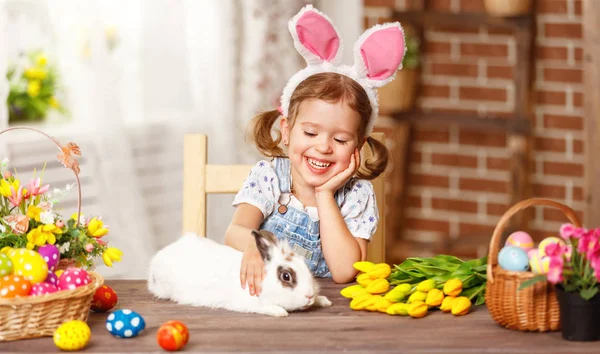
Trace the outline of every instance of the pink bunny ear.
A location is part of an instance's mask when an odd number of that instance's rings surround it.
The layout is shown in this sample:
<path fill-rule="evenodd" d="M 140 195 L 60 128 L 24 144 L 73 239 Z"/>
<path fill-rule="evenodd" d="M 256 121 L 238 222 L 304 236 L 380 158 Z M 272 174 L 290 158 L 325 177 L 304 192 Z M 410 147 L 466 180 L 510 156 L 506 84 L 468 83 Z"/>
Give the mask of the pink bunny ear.
<path fill-rule="evenodd" d="M 372 87 L 379 87 L 383 86 L 394 79 L 396 71 L 402 68 L 402 61 L 406 51 L 404 34 L 402 28 L 398 22 L 379 25 L 377 25 L 363 33 L 354 46 L 355 66 L 359 75 L 364 77 Z"/>
<path fill-rule="evenodd" d="M 313 5 L 307 5 L 295 16 L 291 19 L 288 25 L 291 34 L 294 40 L 295 47 L 304 58 L 308 64 L 318 64 L 324 61 L 333 63 L 337 62 L 341 48 L 341 41 L 337 31 L 328 17 L 311 6 Z"/>

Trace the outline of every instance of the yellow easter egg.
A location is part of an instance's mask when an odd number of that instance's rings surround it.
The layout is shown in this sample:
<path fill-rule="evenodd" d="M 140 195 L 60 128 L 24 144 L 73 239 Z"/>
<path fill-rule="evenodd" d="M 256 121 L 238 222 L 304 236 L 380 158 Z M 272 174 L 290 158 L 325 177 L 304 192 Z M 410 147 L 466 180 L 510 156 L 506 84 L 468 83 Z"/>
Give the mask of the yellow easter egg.
<path fill-rule="evenodd" d="M 545 274 L 548 272 L 549 268 L 550 261 L 550 257 L 541 257 L 539 251 L 535 250 L 538 252 L 534 252 L 530 253 L 529 263 L 530 265 L 531 271 L 537 274 Z"/>
<path fill-rule="evenodd" d="M 91 331 L 86 322 L 79 320 L 73 320 L 64 323 L 57 328 L 54 333 L 53 338 L 55 344 L 59 349 L 69 351 L 74 351 L 82 349 L 87 345 L 91 337 Z"/>
<path fill-rule="evenodd" d="M 539 254 L 541 258 L 545 257 L 546 255 L 545 247 L 550 244 L 560 244 L 564 246 L 565 242 L 561 239 L 557 237 L 547 237 L 540 242 L 538 246 Z"/>
<path fill-rule="evenodd" d="M 40 254 L 32 250 L 22 248 L 10 253 L 9 256 L 13 263 L 13 274 L 22 276 L 31 282 L 31 284 L 36 284 L 44 281 L 48 274 L 48 265 Z"/>

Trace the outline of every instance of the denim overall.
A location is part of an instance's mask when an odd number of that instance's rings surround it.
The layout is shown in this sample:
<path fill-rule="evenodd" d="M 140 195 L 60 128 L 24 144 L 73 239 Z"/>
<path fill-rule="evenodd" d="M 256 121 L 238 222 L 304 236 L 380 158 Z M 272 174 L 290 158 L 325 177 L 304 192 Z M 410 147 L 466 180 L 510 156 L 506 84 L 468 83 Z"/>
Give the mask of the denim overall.
<path fill-rule="evenodd" d="M 305 257 L 305 261 L 308 267 L 313 274 L 318 277 L 332 277 L 323 255 L 320 239 L 320 225 L 319 221 L 312 221 L 307 212 L 296 209 L 290 205 L 287 206 L 287 212 L 281 214 L 276 205 L 272 214 L 268 216 L 260 227 L 261 230 L 268 230 L 277 236 L 278 240 L 286 240 L 294 252 Z M 275 171 L 279 181 L 279 186 L 281 193 L 290 193 L 290 164 L 288 158 L 275 158 Z M 336 202 L 339 206 L 343 199 L 340 193 L 335 193 Z"/>

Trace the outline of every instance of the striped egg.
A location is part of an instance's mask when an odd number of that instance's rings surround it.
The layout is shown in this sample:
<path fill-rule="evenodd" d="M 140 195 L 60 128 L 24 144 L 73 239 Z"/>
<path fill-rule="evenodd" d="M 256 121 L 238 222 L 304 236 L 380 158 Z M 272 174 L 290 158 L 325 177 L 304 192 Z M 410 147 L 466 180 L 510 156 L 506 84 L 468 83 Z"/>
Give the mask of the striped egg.
<path fill-rule="evenodd" d="M 534 243 L 532 238 L 527 232 L 521 231 L 516 231 L 509 235 L 505 243 L 505 246 L 515 246 L 521 248 L 527 252 L 533 248 L 534 248 Z"/>
<path fill-rule="evenodd" d="M 545 251 L 546 246 L 547 246 L 551 244 L 559 244 L 563 246 L 565 245 L 565 242 L 561 239 L 557 237 L 547 237 L 540 242 L 538 246 L 538 249 L 541 257 L 545 257 L 546 255 L 546 249 Z"/>
<path fill-rule="evenodd" d="M 546 256 L 542 257 L 541 258 L 539 250 L 535 249 L 530 251 L 529 256 L 529 262 L 531 271 L 537 274 L 545 274 L 549 271 L 550 258 Z"/>

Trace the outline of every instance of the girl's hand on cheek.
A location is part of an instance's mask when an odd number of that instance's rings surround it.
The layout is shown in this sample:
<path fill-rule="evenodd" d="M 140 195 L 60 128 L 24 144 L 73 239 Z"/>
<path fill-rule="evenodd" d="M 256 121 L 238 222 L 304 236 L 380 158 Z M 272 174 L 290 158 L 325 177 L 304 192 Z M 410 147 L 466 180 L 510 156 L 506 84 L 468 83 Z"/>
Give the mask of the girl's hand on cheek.
<path fill-rule="evenodd" d="M 318 194 L 323 192 L 327 192 L 332 194 L 345 184 L 356 172 L 360 166 L 360 153 L 357 147 L 354 152 L 350 158 L 350 162 L 348 167 L 333 177 L 322 185 L 315 188 L 315 192 Z"/>

